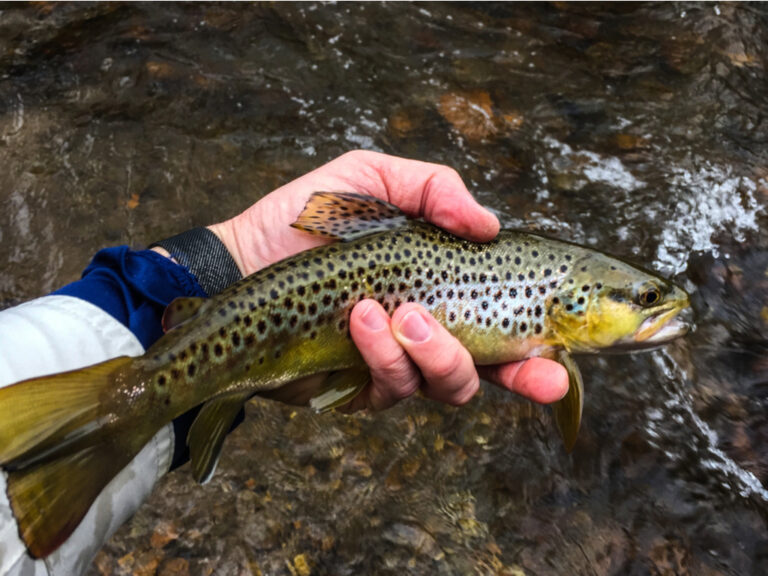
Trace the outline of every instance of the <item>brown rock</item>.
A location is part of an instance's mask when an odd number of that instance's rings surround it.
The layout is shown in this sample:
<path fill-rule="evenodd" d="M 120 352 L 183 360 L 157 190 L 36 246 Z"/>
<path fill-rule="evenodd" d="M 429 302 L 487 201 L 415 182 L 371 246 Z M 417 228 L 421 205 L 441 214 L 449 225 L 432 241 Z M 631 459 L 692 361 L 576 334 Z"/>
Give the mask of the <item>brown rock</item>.
<path fill-rule="evenodd" d="M 170 542 L 177 539 L 179 535 L 178 532 L 173 524 L 166 522 L 162 522 L 156 527 L 151 536 L 150 543 L 153 548 L 160 549 L 167 545 Z"/>
<path fill-rule="evenodd" d="M 189 561 L 183 558 L 172 558 L 164 562 L 157 573 L 160 576 L 189 576 Z"/>
<path fill-rule="evenodd" d="M 492 102 L 488 93 L 483 91 L 476 91 L 467 93 L 446 93 L 441 97 L 438 108 L 441 115 L 463 136 L 469 140 L 475 141 L 485 139 L 497 133 L 492 107 Z"/>

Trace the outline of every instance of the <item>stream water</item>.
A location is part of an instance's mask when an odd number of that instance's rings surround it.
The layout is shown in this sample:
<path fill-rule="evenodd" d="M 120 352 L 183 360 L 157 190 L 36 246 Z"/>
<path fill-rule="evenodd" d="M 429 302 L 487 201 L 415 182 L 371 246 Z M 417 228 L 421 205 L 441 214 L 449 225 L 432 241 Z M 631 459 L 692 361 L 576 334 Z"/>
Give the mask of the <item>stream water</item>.
<path fill-rule="evenodd" d="M 77 278 L 93 253 L 104 245 L 141 244 L 233 215 L 276 187 L 351 149 L 364 148 L 449 164 L 507 226 L 531 229 L 611 251 L 673 278 L 691 292 L 698 330 L 665 349 L 639 355 L 580 358 L 587 393 L 582 433 L 573 454 L 563 452 L 548 410 L 486 386 L 474 402 L 457 409 L 414 398 L 382 414 L 321 416 L 263 400 L 250 403 L 246 421 L 228 439 L 216 477 L 206 486 L 195 485 L 187 467 L 170 474 L 150 499 L 98 554 L 88 574 L 419 575 L 760 575 L 768 573 L 768 241 L 766 233 L 768 177 L 768 7 L 759 3 L 547 4 L 57 4 L 0 5 L 0 307 L 31 299 Z"/>

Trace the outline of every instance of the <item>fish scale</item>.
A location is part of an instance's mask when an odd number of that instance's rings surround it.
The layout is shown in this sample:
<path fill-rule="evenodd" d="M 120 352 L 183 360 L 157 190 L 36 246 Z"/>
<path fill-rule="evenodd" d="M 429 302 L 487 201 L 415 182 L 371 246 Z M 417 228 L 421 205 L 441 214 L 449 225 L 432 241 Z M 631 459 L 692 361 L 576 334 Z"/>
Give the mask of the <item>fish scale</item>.
<path fill-rule="evenodd" d="M 568 450 L 574 446 L 580 423 L 583 398 L 582 378 L 570 353 L 656 346 L 686 332 L 675 316 L 689 304 L 685 292 L 662 279 L 596 250 L 524 232 L 503 231 L 491 242 L 480 244 L 464 240 L 423 222 L 408 220 L 397 208 L 382 201 L 351 193 L 314 193 L 294 226 L 309 233 L 341 241 L 298 254 L 253 274 L 210 299 L 184 298 L 173 301 L 163 316 L 164 335 L 140 358 L 119 358 L 79 370 L 25 381 L 0 390 L 0 463 L 8 472 L 7 492 L 24 542 L 35 557 L 47 556 L 71 534 L 101 490 L 166 423 L 201 405 L 187 436 L 193 475 L 200 482 L 212 476 L 227 432 L 243 404 L 254 394 L 325 410 L 350 402 L 370 380 L 370 374 L 350 335 L 350 314 L 356 302 L 373 297 L 390 314 L 407 301 L 421 304 L 464 345 L 478 365 L 498 364 L 535 356 L 555 358 L 567 369 L 570 385 L 567 395 L 554 406 L 554 417 Z"/>

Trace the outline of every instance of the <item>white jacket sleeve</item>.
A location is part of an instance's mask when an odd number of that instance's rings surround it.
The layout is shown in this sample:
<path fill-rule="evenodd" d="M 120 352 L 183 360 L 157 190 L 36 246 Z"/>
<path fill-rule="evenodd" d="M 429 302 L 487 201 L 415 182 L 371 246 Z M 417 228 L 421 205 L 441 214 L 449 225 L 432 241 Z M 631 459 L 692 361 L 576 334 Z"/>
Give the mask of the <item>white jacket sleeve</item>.
<path fill-rule="evenodd" d="M 140 343 L 128 329 L 107 313 L 94 305 L 74 297 L 55 295 L 41 298 L 0 312 L 0 388 L 25 379 L 83 367 L 121 355 L 137 356 L 144 352 Z M 111 481 L 94 502 L 84 519 L 66 542 L 47 558 L 36 560 L 30 557 L 20 537 L 6 494 L 6 474 L 0 469 L 0 576 L 44 575 L 53 576 L 74 576 L 84 573 L 95 554 L 120 525 L 128 519 L 148 495 L 160 477 L 167 472 L 171 463 L 174 442 L 172 424 L 159 431 L 130 464 Z"/>

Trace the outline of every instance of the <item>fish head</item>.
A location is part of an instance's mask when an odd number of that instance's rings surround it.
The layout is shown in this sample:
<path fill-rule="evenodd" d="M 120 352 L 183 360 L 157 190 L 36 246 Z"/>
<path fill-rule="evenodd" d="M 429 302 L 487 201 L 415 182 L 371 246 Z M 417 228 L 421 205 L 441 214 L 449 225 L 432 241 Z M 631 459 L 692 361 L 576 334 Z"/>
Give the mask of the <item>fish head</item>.
<path fill-rule="evenodd" d="M 566 277 L 550 300 L 549 313 L 557 333 L 567 348 L 575 352 L 630 351 L 657 347 L 688 332 L 690 325 L 679 314 L 690 307 L 689 296 L 682 288 L 652 273 L 601 253 L 588 253 L 573 263 L 572 272 Z"/>

